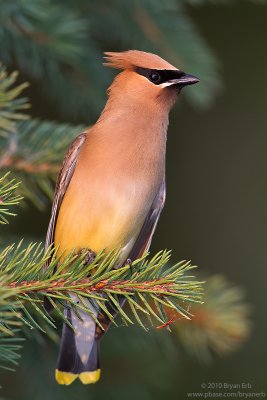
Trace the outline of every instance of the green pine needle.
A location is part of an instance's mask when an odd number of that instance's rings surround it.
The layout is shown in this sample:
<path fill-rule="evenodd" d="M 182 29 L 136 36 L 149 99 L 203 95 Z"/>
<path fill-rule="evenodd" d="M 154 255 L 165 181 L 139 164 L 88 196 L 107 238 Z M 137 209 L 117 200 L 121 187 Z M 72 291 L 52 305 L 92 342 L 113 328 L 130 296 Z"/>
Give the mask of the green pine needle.
<path fill-rule="evenodd" d="M 25 83 L 14 86 L 17 80 L 18 74 L 16 70 L 9 75 L 5 68 L 0 62 L 0 136 L 5 136 L 11 133 L 16 133 L 16 125 L 17 121 L 26 119 L 29 117 L 22 112 L 30 107 L 30 106 L 26 98 L 17 98 L 21 93 L 28 85 L 28 83 Z"/>
<path fill-rule="evenodd" d="M 116 269 L 116 261 L 118 257 L 118 251 L 113 251 L 108 254 L 101 252 L 97 254 L 94 261 L 90 265 L 85 264 L 86 250 L 79 257 L 73 253 L 68 255 L 61 263 L 57 270 L 58 260 L 56 253 L 53 249 L 44 250 L 41 244 L 31 243 L 24 248 L 21 241 L 17 246 L 13 245 L 6 247 L 0 254 L 0 280 L 1 284 L 0 293 L 0 333 L 4 341 L 0 343 L 0 361 L 6 359 L 13 363 L 17 362 L 16 347 L 12 348 L 8 347 L 5 339 L 13 336 L 17 328 L 23 325 L 46 333 L 46 326 L 55 330 L 56 326 L 52 316 L 48 315 L 43 305 L 43 300 L 46 296 L 54 308 L 54 314 L 68 324 L 64 316 L 62 304 L 71 307 L 79 314 L 79 310 L 87 311 L 95 320 L 99 327 L 103 329 L 100 321 L 94 315 L 87 305 L 86 299 L 91 299 L 91 303 L 116 325 L 115 315 L 119 315 L 125 324 L 131 324 L 136 323 L 146 329 L 145 317 L 153 324 L 164 324 L 168 322 L 167 314 L 162 312 L 161 304 L 187 318 L 191 315 L 188 310 L 190 302 L 201 303 L 202 289 L 202 283 L 188 277 L 187 273 L 194 267 L 184 262 L 174 271 L 170 263 L 170 252 L 166 251 L 158 252 L 150 261 L 147 254 L 133 263 L 133 274 L 128 264 Z M 70 298 L 70 293 L 76 295 L 80 301 L 76 303 Z M 122 298 L 126 298 L 129 308 L 122 307 Z"/>
<path fill-rule="evenodd" d="M 97 307 L 106 311 L 105 304 L 111 302 L 124 321 L 134 322 L 125 312 L 118 301 L 116 296 L 125 296 L 130 299 L 131 307 L 134 307 L 137 314 L 152 314 L 159 321 L 158 311 L 151 306 L 152 299 L 156 304 L 163 303 L 183 315 L 188 315 L 187 306 L 192 302 L 201 302 L 202 287 L 200 282 L 196 282 L 193 278 L 188 278 L 187 273 L 194 267 L 187 263 L 182 263 L 174 274 L 172 266 L 169 266 L 170 252 L 162 251 L 150 260 L 146 256 L 134 262 L 134 271 L 133 275 L 129 266 L 125 265 L 115 269 L 118 252 L 114 251 L 106 255 L 104 252 L 100 252 L 91 264 L 85 265 L 86 251 L 79 257 L 72 253 L 63 260 L 58 271 L 54 272 L 58 261 L 51 249 L 47 251 L 43 250 L 40 244 L 31 244 L 23 249 L 21 243 L 17 246 L 8 246 L 0 255 L 0 277 L 4 279 L 7 291 L 12 290 L 15 294 L 14 298 L 32 306 L 43 318 L 48 319 L 40 300 L 44 295 L 49 299 L 65 301 L 73 305 L 73 301 L 69 297 L 69 292 L 93 300 Z M 44 265 L 51 259 L 48 269 L 44 270 Z M 168 269 L 172 271 L 169 275 Z"/>
<path fill-rule="evenodd" d="M 6 173 L 5 175 L 0 178 L 0 224 L 7 224 L 8 222 L 7 217 L 17 215 L 10 211 L 9 212 L 9 207 L 15 205 L 16 205 L 21 201 L 22 197 L 16 193 L 19 186 L 19 182 L 18 181 L 17 183 L 15 179 L 7 179 L 10 173 Z"/>

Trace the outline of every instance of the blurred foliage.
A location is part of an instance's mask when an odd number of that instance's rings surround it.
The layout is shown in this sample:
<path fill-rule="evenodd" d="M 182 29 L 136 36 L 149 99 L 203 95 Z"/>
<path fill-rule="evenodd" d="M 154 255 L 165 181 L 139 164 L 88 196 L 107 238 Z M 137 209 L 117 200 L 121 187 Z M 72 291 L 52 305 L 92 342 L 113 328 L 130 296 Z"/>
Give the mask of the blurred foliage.
<path fill-rule="evenodd" d="M 22 77 L 32 83 L 41 100 L 46 102 L 55 115 L 60 114 L 65 121 L 92 121 L 103 105 L 106 86 L 110 80 L 111 72 L 100 66 L 103 50 L 125 50 L 133 48 L 155 52 L 186 71 L 197 74 L 201 79 L 201 85 L 195 90 L 188 89 L 185 94 L 191 102 L 201 106 L 210 104 L 220 86 L 217 62 L 208 45 L 201 36 L 193 22 L 186 13 L 185 1 L 150 1 L 100 0 L 96 1 L 78 0 L 59 1 L 55 4 L 52 0 L 11 0 L 7 2 L 3 0 L 0 3 L 1 10 L 0 25 L 0 38 L 2 45 L 0 49 L 0 58 L 10 69 L 19 69 Z M 43 117 L 44 110 L 34 107 L 35 112 Z"/>
<path fill-rule="evenodd" d="M 1 147 L 0 154 L 0 168 L 3 172 L 12 170 L 12 177 L 17 179 L 20 183 L 19 190 L 20 195 L 29 200 L 38 207 L 41 208 L 47 203 L 47 199 L 53 199 L 54 184 L 55 178 L 62 162 L 64 155 L 69 144 L 83 128 L 83 125 L 73 126 L 67 124 L 45 121 L 29 118 L 29 115 L 21 112 L 30 107 L 25 97 L 19 97 L 21 93 L 27 85 L 17 83 L 17 73 L 12 72 L 8 74 L 4 66 L 0 66 L 0 143 Z"/>
<path fill-rule="evenodd" d="M 251 322 L 249 316 L 251 311 L 249 306 L 245 301 L 245 294 L 241 288 L 229 283 L 224 276 L 214 275 L 207 279 L 203 300 L 204 304 L 200 306 L 194 305 L 191 310 L 194 316 L 191 323 L 189 325 L 186 320 L 180 320 L 175 325 L 175 332 L 177 333 L 179 340 L 185 348 L 187 352 L 195 356 L 201 361 L 208 363 L 212 358 L 212 353 L 216 353 L 222 357 L 236 350 L 249 338 L 251 329 Z"/>

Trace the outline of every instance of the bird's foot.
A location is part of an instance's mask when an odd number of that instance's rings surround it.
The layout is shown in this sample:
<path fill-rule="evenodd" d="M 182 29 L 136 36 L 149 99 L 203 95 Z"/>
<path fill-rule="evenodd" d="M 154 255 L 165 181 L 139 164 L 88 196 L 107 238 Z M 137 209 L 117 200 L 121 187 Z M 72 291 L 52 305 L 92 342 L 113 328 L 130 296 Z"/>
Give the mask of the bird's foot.
<path fill-rule="evenodd" d="M 86 248 L 83 248 L 79 250 L 77 254 L 79 258 L 86 250 L 86 256 L 85 254 L 84 262 L 85 266 L 86 266 L 90 264 L 95 260 L 96 254 L 95 252 L 90 249 Z"/>
<path fill-rule="evenodd" d="M 88 249 L 88 251 L 86 255 L 85 260 L 86 265 L 88 265 L 92 263 L 95 259 L 96 257 L 96 253 L 90 249 Z"/>

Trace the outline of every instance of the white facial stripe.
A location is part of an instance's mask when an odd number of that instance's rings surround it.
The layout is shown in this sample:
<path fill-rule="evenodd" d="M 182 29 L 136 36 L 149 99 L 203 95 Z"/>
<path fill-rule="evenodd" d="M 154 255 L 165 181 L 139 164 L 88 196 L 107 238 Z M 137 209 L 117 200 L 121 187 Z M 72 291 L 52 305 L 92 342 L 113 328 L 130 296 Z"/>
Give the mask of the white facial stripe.
<path fill-rule="evenodd" d="M 170 86 L 174 84 L 174 82 L 170 81 L 166 81 L 168 82 L 165 82 L 159 85 L 159 86 L 163 88 L 166 87 Z"/>

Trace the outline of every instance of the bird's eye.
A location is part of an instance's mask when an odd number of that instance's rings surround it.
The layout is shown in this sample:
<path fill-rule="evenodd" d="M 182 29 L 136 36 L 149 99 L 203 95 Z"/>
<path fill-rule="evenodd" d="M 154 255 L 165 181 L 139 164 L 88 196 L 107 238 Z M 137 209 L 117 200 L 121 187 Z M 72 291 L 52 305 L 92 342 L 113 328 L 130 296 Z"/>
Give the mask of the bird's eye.
<path fill-rule="evenodd" d="M 161 77 L 159 73 L 154 71 L 153 71 L 149 73 L 148 76 L 149 79 L 152 83 L 157 84 L 161 83 Z"/>

